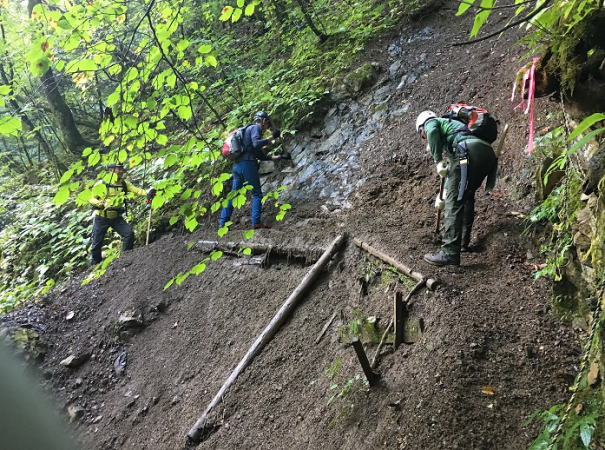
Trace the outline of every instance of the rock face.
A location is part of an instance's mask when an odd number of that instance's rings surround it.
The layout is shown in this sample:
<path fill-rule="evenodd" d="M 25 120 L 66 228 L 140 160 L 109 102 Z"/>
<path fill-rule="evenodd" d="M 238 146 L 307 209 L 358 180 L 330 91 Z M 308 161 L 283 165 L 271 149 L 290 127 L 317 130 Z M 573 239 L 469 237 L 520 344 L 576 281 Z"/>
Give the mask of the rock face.
<path fill-rule="evenodd" d="M 385 50 L 391 59 L 385 63 L 386 70 L 382 70 L 377 63 L 370 62 L 362 65 L 335 83 L 331 98 L 332 106 L 319 123 L 312 128 L 298 133 L 291 140 L 284 142 L 284 149 L 293 157 L 291 162 L 280 161 L 270 165 L 261 164 L 261 178 L 265 192 L 275 190 L 281 186 L 288 186 L 282 194 L 283 201 L 314 199 L 319 198 L 325 201 L 325 213 L 337 213 L 351 206 L 349 199 L 350 194 L 364 184 L 366 180 L 361 176 L 359 156 L 361 147 L 388 123 L 396 119 L 405 119 L 412 103 L 405 96 L 407 89 L 430 68 L 425 52 L 414 55 L 412 51 L 404 52 L 403 48 L 410 49 L 410 43 L 433 38 L 438 34 L 428 26 L 415 33 L 404 32 L 397 41 L 388 45 Z"/>

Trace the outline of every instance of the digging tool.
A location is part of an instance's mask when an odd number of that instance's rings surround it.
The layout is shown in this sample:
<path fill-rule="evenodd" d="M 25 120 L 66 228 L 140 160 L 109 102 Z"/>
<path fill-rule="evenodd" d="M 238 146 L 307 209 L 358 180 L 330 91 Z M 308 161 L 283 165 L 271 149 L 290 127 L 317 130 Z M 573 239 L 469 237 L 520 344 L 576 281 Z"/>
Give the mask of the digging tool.
<path fill-rule="evenodd" d="M 147 223 L 146 242 L 145 246 L 149 244 L 150 233 L 151 225 L 152 213 L 152 209 L 150 200 L 147 200 L 146 202 L 149 207 L 148 219 Z"/>
<path fill-rule="evenodd" d="M 509 125 L 508 122 L 505 126 L 503 131 L 499 142 L 497 147 L 495 151 L 496 158 L 499 158 L 501 155 L 506 137 L 509 129 Z"/>
<path fill-rule="evenodd" d="M 438 237 L 440 233 L 441 219 L 441 210 L 440 207 L 437 211 L 437 217 L 435 233 Z M 445 182 L 445 177 L 443 177 L 440 182 L 439 197 L 440 200 L 443 200 L 443 194 Z"/>

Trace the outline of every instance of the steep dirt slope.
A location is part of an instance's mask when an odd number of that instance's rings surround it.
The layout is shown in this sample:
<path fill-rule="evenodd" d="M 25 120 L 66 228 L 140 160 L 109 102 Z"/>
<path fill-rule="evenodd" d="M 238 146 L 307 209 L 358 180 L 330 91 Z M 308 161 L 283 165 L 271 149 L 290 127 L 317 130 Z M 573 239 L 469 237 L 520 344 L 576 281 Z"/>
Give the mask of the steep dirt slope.
<path fill-rule="evenodd" d="M 212 420 L 218 427 L 199 448 L 367 448 L 376 447 L 422 449 L 525 449 L 537 430 L 522 424 L 531 412 L 565 400 L 579 352 L 573 332 L 548 312 L 549 285 L 531 280 L 532 247 L 521 235 L 522 223 L 508 212 L 528 208 L 512 198 L 519 193 L 519 174 L 524 173 L 524 121 L 511 113 L 507 98 L 517 53 L 510 36 L 469 48 L 451 48 L 452 40 L 463 37 L 466 28 L 453 18 L 452 10 L 444 10 L 408 26 L 405 31 L 440 30 L 437 38 L 413 43 L 401 58 L 405 65 L 424 58 L 429 72 L 397 93 L 391 101 L 410 104 L 409 113 L 388 125 L 361 149 L 359 178 L 368 179 L 350 198 L 353 208 L 336 213 L 324 213 L 315 202 L 300 204 L 282 225 L 256 233 L 255 240 L 296 245 L 326 246 L 336 235 L 344 232 L 367 241 L 400 260 L 443 281 L 436 293 L 424 290 L 413 297 L 410 314 L 424 320 L 425 332 L 415 344 L 386 350 L 379 366 L 383 383 L 370 390 L 354 378 L 360 371 L 352 349 L 339 342 L 338 329 L 360 316 L 376 316 L 383 327 L 390 317 L 392 292 L 409 290 L 409 283 L 400 283 L 349 242 L 279 333 L 228 393 Z M 179 271 L 190 267 L 203 256 L 197 251 L 187 251 L 187 243 L 213 234 L 209 231 L 190 236 L 168 235 L 147 247 L 136 249 L 113 264 L 103 279 L 81 288 L 78 281 L 1 320 L 4 328 L 26 327 L 36 330 L 50 345 L 40 368 L 64 407 L 83 408 L 75 429 L 88 448 L 182 449 L 186 433 L 258 334 L 309 269 L 303 264 L 281 260 L 264 269 L 229 256 L 208 266 L 206 272 L 164 292 L 164 283 Z M 511 177 L 494 195 L 478 194 L 475 242 L 479 251 L 465 256 L 460 268 L 436 269 L 421 262 L 422 254 L 435 249 L 432 233 L 435 217 L 432 206 L 437 180 L 428 155 L 412 129 L 416 113 L 429 107 L 440 111 L 446 103 L 461 99 L 484 105 L 514 126 L 501 165 L 504 177 Z M 386 37 L 368 50 L 368 57 L 389 66 Z M 58 363 L 72 353 L 92 355 L 79 368 L 68 369 Z M 119 316 L 131 312 L 143 315 L 135 328 L 119 323 Z M 314 344 L 319 331 L 335 311 L 337 318 L 319 344 Z M 127 355 L 125 373 L 119 376 L 113 364 L 121 353 Z M 359 280 L 374 270 L 378 272 L 361 295 Z M 71 310 L 75 318 L 65 320 Z"/>

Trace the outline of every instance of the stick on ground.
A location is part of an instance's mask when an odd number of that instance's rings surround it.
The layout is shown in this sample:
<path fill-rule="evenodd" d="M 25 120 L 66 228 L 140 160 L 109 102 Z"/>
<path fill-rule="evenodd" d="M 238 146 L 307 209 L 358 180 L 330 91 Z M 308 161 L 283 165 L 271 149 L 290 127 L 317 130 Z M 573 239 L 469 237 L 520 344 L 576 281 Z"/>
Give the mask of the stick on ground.
<path fill-rule="evenodd" d="M 212 411 L 221 401 L 226 392 L 233 384 L 237 378 L 260 352 L 264 347 L 272 338 L 301 298 L 341 246 L 345 240 L 345 235 L 340 235 L 333 241 L 320 258 L 309 271 L 305 277 L 280 308 L 271 321 L 257 338 L 248 351 L 224 383 L 206 409 L 189 431 L 187 435 L 189 442 L 199 442 L 204 434 L 204 430 L 207 428 L 208 416 Z M 215 428 L 209 425 L 208 428 Z"/>

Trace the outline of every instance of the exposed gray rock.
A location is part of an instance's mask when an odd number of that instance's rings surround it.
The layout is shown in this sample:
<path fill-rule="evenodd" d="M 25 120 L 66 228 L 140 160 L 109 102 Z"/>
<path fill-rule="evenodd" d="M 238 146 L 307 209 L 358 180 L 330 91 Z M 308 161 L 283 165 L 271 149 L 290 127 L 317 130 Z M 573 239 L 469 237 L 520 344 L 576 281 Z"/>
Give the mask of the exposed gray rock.
<path fill-rule="evenodd" d="M 84 363 L 91 357 L 91 353 L 87 351 L 82 351 L 77 353 L 72 354 L 61 361 L 60 365 L 70 368 L 76 368 L 80 366 Z"/>
<path fill-rule="evenodd" d="M 70 423 L 72 423 L 80 418 L 84 415 L 85 411 L 85 409 L 77 405 L 72 405 L 67 408 L 67 412 L 70 420 Z"/>
<path fill-rule="evenodd" d="M 403 70 L 403 68 L 400 60 L 396 60 L 393 64 L 392 63 L 388 70 L 389 76 L 391 79 L 395 79 L 399 77 L 401 74 Z"/>

